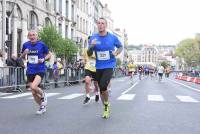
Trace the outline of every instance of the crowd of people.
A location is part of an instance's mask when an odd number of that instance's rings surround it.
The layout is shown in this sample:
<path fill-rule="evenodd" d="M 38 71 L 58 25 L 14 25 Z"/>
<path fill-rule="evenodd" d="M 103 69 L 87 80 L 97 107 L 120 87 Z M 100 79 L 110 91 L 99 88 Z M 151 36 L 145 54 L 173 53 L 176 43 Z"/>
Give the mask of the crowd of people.
<path fill-rule="evenodd" d="M 161 81 L 163 77 L 164 74 L 166 78 L 168 78 L 172 70 L 171 67 L 164 67 L 161 65 L 160 65 L 156 67 L 157 66 L 147 65 L 135 65 L 133 61 L 130 61 L 127 65 L 125 72 L 127 72 L 127 76 L 128 75 L 132 78 L 133 76 L 137 74 L 139 75 L 139 79 L 141 80 L 143 75 L 144 76 L 150 76 L 151 78 L 157 76 L 158 76 L 158 77 Z"/>

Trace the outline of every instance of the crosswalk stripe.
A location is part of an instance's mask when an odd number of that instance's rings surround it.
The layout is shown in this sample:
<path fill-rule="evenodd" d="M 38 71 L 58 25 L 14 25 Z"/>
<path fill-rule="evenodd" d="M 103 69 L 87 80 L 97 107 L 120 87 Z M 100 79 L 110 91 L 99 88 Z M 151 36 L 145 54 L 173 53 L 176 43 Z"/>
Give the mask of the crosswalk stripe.
<path fill-rule="evenodd" d="M 196 101 L 198 100 L 191 98 L 193 97 L 187 96 L 175 96 L 182 102 L 192 102 L 196 103 L 200 101 Z"/>
<path fill-rule="evenodd" d="M 31 95 L 33 93 L 27 92 L 29 93 L 25 93 L 14 95 L 2 97 L 1 98 L 5 99 L 9 99 L 18 98 Z"/>
<path fill-rule="evenodd" d="M 55 96 L 60 94 L 62 93 L 46 93 L 46 97 L 48 98 L 49 97 Z M 29 99 L 33 99 L 33 97 L 28 97 L 30 98 L 26 98 Z"/>
<path fill-rule="evenodd" d="M 160 95 L 148 95 L 148 101 L 164 101 L 164 98 Z"/>
<path fill-rule="evenodd" d="M 85 95 L 81 93 L 73 93 L 75 94 L 71 94 L 63 97 L 57 98 L 60 99 L 72 99 Z"/>
<path fill-rule="evenodd" d="M 10 95 L 14 93 L 0 93 L 0 96 Z"/>
<path fill-rule="evenodd" d="M 119 100 L 133 100 L 133 99 L 135 96 L 135 94 L 122 94 L 121 96 L 116 99 Z"/>

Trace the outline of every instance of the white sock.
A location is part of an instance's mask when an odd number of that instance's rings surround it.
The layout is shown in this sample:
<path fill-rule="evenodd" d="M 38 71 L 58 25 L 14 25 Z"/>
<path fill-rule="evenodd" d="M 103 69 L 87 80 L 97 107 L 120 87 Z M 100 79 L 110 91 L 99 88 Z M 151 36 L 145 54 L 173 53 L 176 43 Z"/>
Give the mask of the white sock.
<path fill-rule="evenodd" d="M 88 94 L 86 94 L 86 97 L 90 98 L 90 95 Z"/>

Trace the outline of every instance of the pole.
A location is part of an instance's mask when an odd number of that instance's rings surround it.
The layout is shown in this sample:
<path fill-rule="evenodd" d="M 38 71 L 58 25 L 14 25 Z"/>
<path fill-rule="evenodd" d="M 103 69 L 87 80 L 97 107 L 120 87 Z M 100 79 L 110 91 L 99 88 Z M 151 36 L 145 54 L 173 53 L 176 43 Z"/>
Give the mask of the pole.
<path fill-rule="evenodd" d="M 1 47 L 3 54 L 3 61 L 5 61 L 5 47 L 6 33 L 6 0 L 2 0 L 2 43 Z"/>

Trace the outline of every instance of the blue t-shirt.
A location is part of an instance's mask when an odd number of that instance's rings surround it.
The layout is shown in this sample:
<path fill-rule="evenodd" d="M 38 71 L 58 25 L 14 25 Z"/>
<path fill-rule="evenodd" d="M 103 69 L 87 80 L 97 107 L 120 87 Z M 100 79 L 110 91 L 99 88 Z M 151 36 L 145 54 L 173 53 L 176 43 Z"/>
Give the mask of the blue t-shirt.
<path fill-rule="evenodd" d="M 38 41 L 34 44 L 33 44 L 29 41 L 25 43 L 24 42 L 22 49 L 22 53 L 23 53 L 25 49 L 29 49 L 29 53 L 30 52 L 27 56 L 28 57 L 27 70 L 27 74 L 32 74 L 41 73 L 45 72 L 45 62 L 41 63 L 38 63 L 38 59 L 42 59 L 46 57 L 44 56 L 49 53 L 48 47 L 41 41 Z"/>
<path fill-rule="evenodd" d="M 94 53 L 95 51 L 96 59 L 96 69 L 102 69 L 111 68 L 115 68 L 116 66 L 116 59 L 114 55 L 113 56 L 112 51 L 115 51 L 115 47 L 116 48 L 122 47 L 121 43 L 118 38 L 114 35 L 108 32 L 107 31 L 107 35 L 103 36 L 98 35 L 100 34 L 95 34 L 90 38 L 89 45 L 91 45 L 91 41 L 95 39 L 98 40 L 95 42 L 97 42 L 95 46 L 93 48 Z"/>

